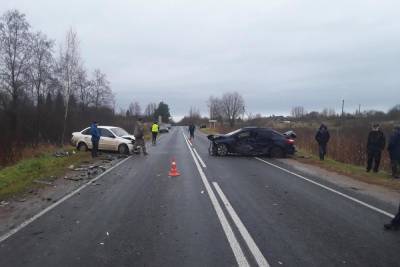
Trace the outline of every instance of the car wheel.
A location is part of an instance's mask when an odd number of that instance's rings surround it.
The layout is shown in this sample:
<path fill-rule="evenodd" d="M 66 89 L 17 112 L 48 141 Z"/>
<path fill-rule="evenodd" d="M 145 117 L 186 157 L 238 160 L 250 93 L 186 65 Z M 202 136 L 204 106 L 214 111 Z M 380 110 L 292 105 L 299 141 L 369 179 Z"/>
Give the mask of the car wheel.
<path fill-rule="evenodd" d="M 285 153 L 282 148 L 276 146 L 274 147 L 270 150 L 270 153 L 269 153 L 272 158 L 281 158 L 285 157 Z"/>
<path fill-rule="evenodd" d="M 85 143 L 81 142 L 78 144 L 77 150 L 78 148 L 78 151 L 80 151 L 84 152 L 88 150 L 88 147 Z"/>
<path fill-rule="evenodd" d="M 120 154 L 128 154 L 128 150 L 129 152 L 127 145 L 123 144 L 121 144 L 120 146 L 119 144 L 118 151 Z"/>
<path fill-rule="evenodd" d="M 217 155 L 220 156 L 226 156 L 228 153 L 228 149 L 226 145 L 224 144 L 218 144 L 217 147 Z"/>

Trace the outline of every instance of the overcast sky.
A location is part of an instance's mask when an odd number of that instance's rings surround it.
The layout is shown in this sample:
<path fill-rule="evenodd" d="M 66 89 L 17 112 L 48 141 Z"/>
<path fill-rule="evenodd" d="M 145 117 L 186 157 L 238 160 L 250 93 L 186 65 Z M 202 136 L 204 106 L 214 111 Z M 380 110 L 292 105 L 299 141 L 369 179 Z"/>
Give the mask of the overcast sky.
<path fill-rule="evenodd" d="M 174 117 L 179 117 L 188 112 L 190 106 L 196 106 L 206 115 L 207 109 L 206 101 L 210 95 L 219 96 L 226 91 L 237 91 L 244 96 L 248 112 L 266 114 L 288 114 L 292 106 L 303 105 L 307 111 L 322 110 L 325 106 L 340 111 L 341 100 L 345 98 L 345 109 L 352 112 L 361 104 L 362 109 L 387 109 L 400 102 L 400 0 L 371 0 L 264 0 L 260 1 L 184 0 L 180 1 L 86 0 L 1 0 L 0 11 L 16 8 L 25 13 L 34 30 L 41 30 L 60 44 L 64 39 L 66 31 L 71 27 L 77 31 L 81 42 L 81 52 L 88 69 L 99 68 L 106 73 L 117 96 L 117 105 L 125 109 L 131 101 L 139 101 L 143 108 L 149 102 L 158 102 L 162 100 L 169 104 Z"/>

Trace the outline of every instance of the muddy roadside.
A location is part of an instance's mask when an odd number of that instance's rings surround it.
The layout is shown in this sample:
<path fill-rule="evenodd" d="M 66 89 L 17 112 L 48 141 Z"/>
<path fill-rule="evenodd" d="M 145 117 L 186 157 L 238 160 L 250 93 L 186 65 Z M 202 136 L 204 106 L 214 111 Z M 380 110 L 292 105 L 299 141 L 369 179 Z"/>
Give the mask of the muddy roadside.
<path fill-rule="evenodd" d="M 0 236 L 6 233 L 60 199 L 102 173 L 124 159 L 129 156 L 110 153 L 102 153 L 98 158 L 85 161 L 76 166 L 70 165 L 65 173 L 59 177 L 51 177 L 54 179 L 45 179 L 48 177 L 43 177 L 43 179 L 36 179 L 34 182 L 38 185 L 25 193 L 9 199 L 0 202 Z M 95 186 L 99 184 L 97 181 L 92 184 Z"/>

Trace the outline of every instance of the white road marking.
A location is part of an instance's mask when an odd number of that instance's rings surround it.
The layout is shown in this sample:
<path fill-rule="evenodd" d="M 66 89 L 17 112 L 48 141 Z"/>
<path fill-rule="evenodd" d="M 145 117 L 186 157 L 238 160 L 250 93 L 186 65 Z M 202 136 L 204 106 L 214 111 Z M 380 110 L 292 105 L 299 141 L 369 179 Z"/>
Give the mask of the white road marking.
<path fill-rule="evenodd" d="M 193 146 L 192 144 L 192 148 L 200 163 L 203 168 L 206 168 L 206 165 L 196 150 Z M 189 143 L 190 144 L 191 144 L 190 140 L 188 138 L 185 134 L 183 134 L 185 138 Z"/>
<path fill-rule="evenodd" d="M 220 187 L 217 182 L 213 182 L 213 184 L 218 194 L 225 206 L 232 219 L 236 225 L 239 231 L 247 245 L 250 251 L 253 255 L 255 259 L 259 266 L 263 266 L 267 267 L 270 266 L 253 239 L 249 233 L 241 220 L 235 211 L 227 198 Z"/>
<path fill-rule="evenodd" d="M 344 193 L 338 191 L 329 187 L 312 180 L 301 175 L 293 172 L 284 168 L 269 162 L 257 157 L 255 157 L 255 159 L 286 172 L 306 181 L 325 189 L 329 191 L 337 194 L 341 196 L 359 204 L 370 209 L 387 216 L 391 218 L 395 218 L 395 215 L 373 206 L 367 203 L 350 196 Z"/>
<path fill-rule="evenodd" d="M 192 156 L 203 183 L 210 198 L 212 204 L 216 212 L 221 225 L 230 245 L 238 265 L 241 266 L 250 266 L 238 242 L 230 225 L 229 224 L 227 219 L 211 187 L 192 149 L 184 133 L 182 132 L 186 143 Z"/>
<path fill-rule="evenodd" d="M 197 157 L 199 161 L 203 168 L 206 168 L 206 165 L 200 156 L 197 152 L 195 148 L 193 148 L 193 150 Z"/>
<path fill-rule="evenodd" d="M 116 165 L 110 168 L 98 176 L 92 179 L 75 190 L 68 194 L 63 197 L 56 202 L 46 208 L 32 217 L 22 223 L 15 228 L 0 237 L 0 243 L 4 241 L 25 227 L 56 207 L 79 192 L 86 187 L 99 179 L 109 172 L 117 167 L 132 157 L 133 156 L 129 156 L 129 157 L 116 164 Z M 79 223 L 79 221 L 76 222 Z"/>

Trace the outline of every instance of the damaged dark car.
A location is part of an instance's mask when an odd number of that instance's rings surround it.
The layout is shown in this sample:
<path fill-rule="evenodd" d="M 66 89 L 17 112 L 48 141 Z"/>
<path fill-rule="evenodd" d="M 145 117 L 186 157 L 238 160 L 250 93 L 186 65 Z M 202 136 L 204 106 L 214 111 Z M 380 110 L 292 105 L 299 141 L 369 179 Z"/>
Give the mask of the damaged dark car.
<path fill-rule="evenodd" d="M 289 131 L 283 134 L 269 128 L 251 127 L 245 127 L 223 135 L 208 135 L 208 139 L 210 140 L 210 146 L 209 151 L 211 155 L 218 156 L 225 156 L 231 154 L 251 156 L 268 156 L 276 158 L 282 158 L 295 153 L 294 139 L 296 138 L 296 135 L 293 131 Z"/>

